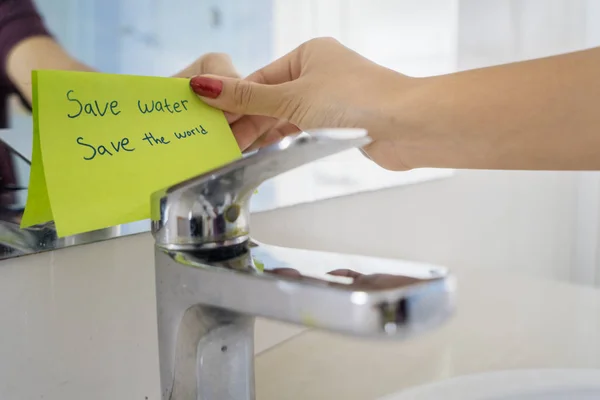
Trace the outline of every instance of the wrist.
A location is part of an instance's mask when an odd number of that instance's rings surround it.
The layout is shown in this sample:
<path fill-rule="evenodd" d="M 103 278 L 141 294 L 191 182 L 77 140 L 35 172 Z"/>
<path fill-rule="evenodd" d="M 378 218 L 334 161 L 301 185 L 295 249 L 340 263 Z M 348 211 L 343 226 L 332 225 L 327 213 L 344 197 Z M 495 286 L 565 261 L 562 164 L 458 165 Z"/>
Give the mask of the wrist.
<path fill-rule="evenodd" d="M 391 169 L 410 169 L 428 167 L 430 155 L 426 153 L 434 146 L 435 138 L 433 127 L 435 120 L 432 116 L 432 108 L 437 100 L 432 98 L 436 83 L 433 78 L 425 77 L 412 77 L 398 74 L 384 90 L 384 126 L 378 130 L 379 134 L 373 139 L 384 142 L 383 146 L 387 147 L 385 153 L 387 159 L 382 164 L 392 165 Z"/>
<path fill-rule="evenodd" d="M 52 38 L 45 36 L 35 36 L 24 40 L 17 44 L 8 55 L 7 66 L 7 72 L 10 79 L 22 95 L 31 102 L 32 91 L 31 88 L 31 71 L 41 69 L 91 71 L 92 69 L 73 58 L 56 42 Z"/>

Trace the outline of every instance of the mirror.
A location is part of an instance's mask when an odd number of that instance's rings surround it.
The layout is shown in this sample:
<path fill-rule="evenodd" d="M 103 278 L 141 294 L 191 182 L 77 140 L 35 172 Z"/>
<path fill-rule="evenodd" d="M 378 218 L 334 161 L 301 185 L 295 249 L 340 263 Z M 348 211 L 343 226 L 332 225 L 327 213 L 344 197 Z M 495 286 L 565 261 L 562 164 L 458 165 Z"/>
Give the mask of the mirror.
<path fill-rule="evenodd" d="M 72 55 L 84 63 L 102 72 L 144 75 L 169 76 L 182 69 L 204 53 L 221 51 L 230 55 L 239 73 L 244 76 L 280 57 L 300 44 L 314 37 L 328 35 L 333 36 L 377 62 L 408 74 L 424 76 L 452 72 L 455 68 L 453 50 L 449 51 L 454 42 L 454 9 L 442 0 L 437 0 L 436 12 L 431 12 L 431 5 L 420 6 L 403 3 L 383 5 L 381 13 L 411 16 L 409 22 L 419 19 L 419 24 L 383 20 L 376 28 L 382 31 L 374 35 L 370 26 L 361 23 L 365 7 L 370 8 L 369 2 L 295 2 L 275 0 L 224 0 L 216 2 L 181 0 L 175 8 L 170 0 L 153 0 L 150 7 L 147 0 L 70 0 L 48 1 L 34 0 L 39 12 L 56 40 Z M 399 173 L 383 170 L 353 149 L 288 172 L 265 183 L 251 201 L 251 210 L 256 212 L 385 188 L 449 177 L 454 171 L 438 169 L 422 169 Z M 16 221 L 26 202 L 31 147 L 31 115 L 19 101 L 10 100 L 10 130 L 0 131 L 0 137 L 10 148 L 10 158 L 18 183 L 4 195 L 8 201 L 3 206 L 2 224 L 3 246 L 0 258 L 21 255 L 26 247 L 35 252 L 75 244 L 80 244 L 148 231 L 149 221 L 142 221 L 60 240 L 54 238 L 51 225 L 20 232 Z M 381 37 L 405 36 L 413 39 L 382 46 Z M 352 30 L 338 29 L 343 25 L 354 26 Z M 444 38 L 440 43 L 431 38 Z M 389 35 L 390 29 L 398 31 Z"/>
<path fill-rule="evenodd" d="M 26 204 L 27 197 L 29 173 L 31 164 L 29 158 L 16 146 L 11 146 L 6 139 L 8 132 L 0 132 L 0 150 L 3 160 L 9 160 L 9 163 L 4 163 L 2 176 L 5 182 L 0 187 L 0 259 L 10 258 L 75 245 L 95 242 L 127 235 L 149 231 L 150 221 L 141 221 L 62 238 L 58 238 L 52 222 L 25 229 L 20 229 L 20 220 Z"/>

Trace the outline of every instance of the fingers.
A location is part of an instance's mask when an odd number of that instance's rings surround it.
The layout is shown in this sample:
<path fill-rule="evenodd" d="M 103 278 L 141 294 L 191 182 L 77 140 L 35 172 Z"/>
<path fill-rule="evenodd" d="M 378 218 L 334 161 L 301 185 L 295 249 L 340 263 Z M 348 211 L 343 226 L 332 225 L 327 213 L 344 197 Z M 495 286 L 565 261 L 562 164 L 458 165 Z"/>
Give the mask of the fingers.
<path fill-rule="evenodd" d="M 231 59 L 227 54 L 221 53 L 207 53 L 198 59 L 192 64 L 181 71 L 174 75 L 174 77 L 189 78 L 198 75 L 211 74 L 234 78 L 239 78 L 240 76 L 233 64 Z"/>
<path fill-rule="evenodd" d="M 299 133 L 300 131 L 296 126 L 290 123 L 284 122 L 279 122 L 278 124 L 269 131 L 268 131 L 255 141 L 248 149 L 250 151 L 265 147 L 275 143 L 279 141 L 283 138 L 290 135 Z"/>
<path fill-rule="evenodd" d="M 248 76 L 246 80 L 262 84 L 275 85 L 293 81 L 299 79 L 304 71 L 304 65 L 309 58 L 317 52 L 326 52 L 331 53 L 332 50 L 339 50 L 340 46 L 344 48 L 336 39 L 328 37 L 319 37 L 303 43 L 290 52 L 266 66 Z"/>
<path fill-rule="evenodd" d="M 290 134 L 299 132 L 297 127 L 286 122 L 278 123 L 278 119 L 288 120 L 299 107 L 298 102 L 307 96 L 290 96 L 290 83 L 301 75 L 301 57 L 303 45 L 252 74 L 245 79 L 240 79 L 228 55 L 213 52 L 202 57 L 191 66 L 175 75 L 183 78 L 191 76 L 190 86 L 207 104 L 223 110 L 241 149 L 257 148 L 273 143 Z"/>
<path fill-rule="evenodd" d="M 289 85 L 298 78 L 302 71 L 302 52 L 305 45 L 302 45 L 296 49 L 263 68 L 250 75 L 244 80 L 236 79 L 216 73 L 208 73 L 191 79 L 190 84 L 192 88 L 207 104 L 225 111 L 237 114 L 261 115 L 273 117 L 284 117 L 295 109 L 294 104 L 297 100 L 291 101 L 288 94 L 291 90 Z"/>
<path fill-rule="evenodd" d="M 412 169 L 409 165 L 401 155 L 406 154 L 406 149 L 401 145 L 399 141 L 386 139 L 374 141 L 365 146 L 362 150 L 363 154 L 383 168 L 392 171 L 407 171 Z"/>
<path fill-rule="evenodd" d="M 194 76 L 190 81 L 191 88 L 197 94 L 209 105 L 234 114 L 259 115 L 274 117 L 285 117 L 286 111 L 291 110 L 289 98 L 289 83 L 278 85 L 267 85 L 240 79 L 210 75 Z"/>
<path fill-rule="evenodd" d="M 266 132 L 276 125 L 277 121 L 276 119 L 270 117 L 260 116 L 245 116 L 240 119 L 231 125 L 231 128 L 241 150 L 243 151 L 248 149 Z"/>
<path fill-rule="evenodd" d="M 207 53 L 198 59 L 193 63 L 181 71 L 174 75 L 174 77 L 185 78 L 190 78 L 194 76 L 206 74 L 214 74 L 234 78 L 239 78 L 240 76 L 235 68 L 229 55 L 222 53 Z M 225 112 L 224 114 L 229 124 L 231 124 L 240 118 L 240 115 Z"/>
<path fill-rule="evenodd" d="M 262 116 L 245 116 L 230 126 L 239 146 L 242 151 L 252 151 L 272 144 L 280 140 L 284 137 L 290 135 L 300 132 L 300 130 L 293 124 L 283 121 L 279 121 L 274 118 Z"/>
<path fill-rule="evenodd" d="M 268 146 L 281 140 L 284 136 L 277 130 L 274 129 L 266 133 L 253 143 L 247 150 L 252 151 Z"/>
<path fill-rule="evenodd" d="M 302 45 L 296 49 L 253 73 L 248 76 L 246 80 L 262 84 L 274 85 L 292 81 L 298 79 L 301 73 L 301 59 Z"/>
<path fill-rule="evenodd" d="M 250 82 L 254 82 L 260 84 L 267 84 L 271 85 L 280 84 L 294 80 L 299 75 L 300 67 L 295 54 L 290 53 L 285 56 L 262 68 L 247 76 L 244 80 Z M 240 114 L 233 114 L 225 112 L 226 116 L 231 115 L 234 117 L 227 120 L 231 123 L 236 121 L 240 118 Z M 298 71 L 296 75 L 292 71 Z M 216 74 L 220 76 L 224 74 Z"/>

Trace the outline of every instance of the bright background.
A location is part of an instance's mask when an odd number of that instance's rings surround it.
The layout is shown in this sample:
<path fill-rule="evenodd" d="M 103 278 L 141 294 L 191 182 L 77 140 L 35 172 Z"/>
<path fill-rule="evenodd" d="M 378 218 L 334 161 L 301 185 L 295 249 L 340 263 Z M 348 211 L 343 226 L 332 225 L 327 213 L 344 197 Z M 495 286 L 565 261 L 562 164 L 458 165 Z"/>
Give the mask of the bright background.
<path fill-rule="evenodd" d="M 426 76 L 554 54 L 600 44 L 600 2 L 593 0 L 177 0 L 36 0 L 58 40 L 82 60 L 103 71 L 158 75 L 170 75 L 207 51 L 229 52 L 241 73 L 247 74 L 314 36 L 331 35 L 377 62 L 410 75 Z M 284 229 L 291 242 L 318 236 L 324 249 L 350 245 L 360 253 L 385 255 L 445 264 L 525 271 L 535 275 L 593 284 L 600 283 L 599 236 L 600 182 L 596 173 L 417 170 L 401 174 L 382 171 L 353 151 L 292 171 L 264 186 L 254 200 L 255 211 L 373 189 L 391 188 L 312 206 L 312 220 L 308 225 L 301 205 L 297 217 L 263 234 L 277 239 Z M 14 126 L 27 132 L 29 118 L 15 111 Z M 379 246 L 378 235 L 397 239 L 395 248 Z M 343 230 L 346 243 L 340 244 L 338 233 Z M 302 229 L 290 232 L 290 228 L 303 223 Z M 320 230 L 324 223 L 337 229 Z M 434 178 L 446 178 L 408 186 Z"/>

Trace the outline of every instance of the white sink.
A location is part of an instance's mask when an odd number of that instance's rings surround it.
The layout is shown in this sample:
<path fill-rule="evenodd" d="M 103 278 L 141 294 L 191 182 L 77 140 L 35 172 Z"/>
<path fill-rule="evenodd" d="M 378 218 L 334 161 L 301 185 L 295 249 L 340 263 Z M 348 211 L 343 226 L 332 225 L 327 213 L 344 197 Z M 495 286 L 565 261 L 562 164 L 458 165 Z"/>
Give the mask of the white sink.
<path fill-rule="evenodd" d="M 565 370 L 547 369 L 549 370 L 518 370 L 491 372 L 454 378 L 448 380 L 413 388 L 379 399 L 382 400 L 517 400 L 600 400 L 600 370 L 563 369 Z"/>

